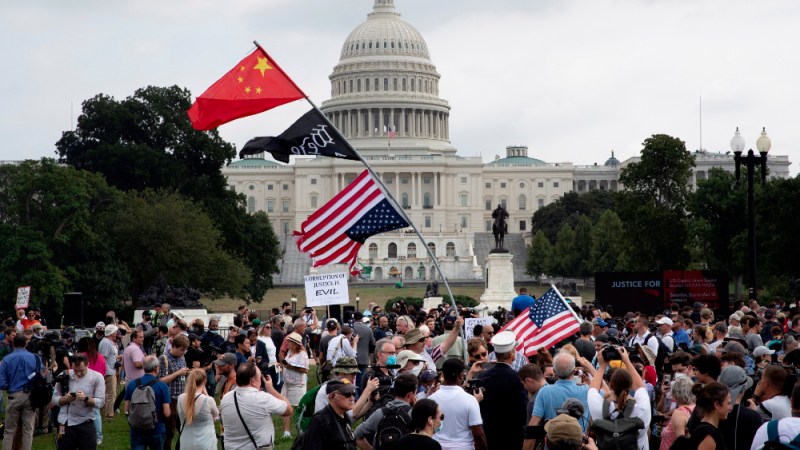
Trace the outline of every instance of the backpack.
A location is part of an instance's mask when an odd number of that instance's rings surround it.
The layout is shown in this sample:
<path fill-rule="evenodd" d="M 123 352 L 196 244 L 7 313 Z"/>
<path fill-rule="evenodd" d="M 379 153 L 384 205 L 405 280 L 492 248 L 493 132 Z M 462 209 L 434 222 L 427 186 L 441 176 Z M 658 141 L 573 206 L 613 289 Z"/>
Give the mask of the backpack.
<path fill-rule="evenodd" d="M 158 420 L 155 399 L 155 394 L 152 386 L 159 380 L 156 378 L 143 385 L 140 378 L 135 381 L 136 387 L 133 391 L 129 405 L 128 412 L 128 422 L 132 430 L 141 431 L 151 431 L 155 429 Z"/>
<path fill-rule="evenodd" d="M 800 435 L 795 436 L 787 445 L 779 441 L 780 436 L 778 432 L 778 427 L 779 419 L 768 421 L 767 430 L 767 440 L 764 444 L 763 450 L 800 450 Z"/>
<path fill-rule="evenodd" d="M 316 396 L 322 385 L 318 385 L 304 394 L 299 403 L 294 409 L 293 420 L 297 426 L 298 432 L 303 433 L 307 430 L 315 411 L 314 412 L 315 406 Z"/>
<path fill-rule="evenodd" d="M 670 352 L 668 348 L 659 337 L 652 333 L 648 333 L 643 340 L 646 346 L 651 337 L 656 339 L 658 346 L 658 350 L 655 361 L 654 366 L 656 370 L 660 377 L 663 372 L 663 366 L 670 354 Z"/>
<path fill-rule="evenodd" d="M 644 423 L 639 417 L 632 417 L 635 404 L 635 399 L 629 399 L 626 404 L 624 411 L 615 419 L 610 419 L 610 403 L 607 399 L 603 401 L 603 414 L 602 419 L 593 421 L 591 428 L 594 432 L 598 450 L 621 450 L 634 449 L 638 448 L 638 431 L 644 429 Z"/>
<path fill-rule="evenodd" d="M 383 416 L 379 423 L 375 433 L 373 449 L 380 450 L 399 449 L 397 443 L 403 436 L 408 435 L 411 431 L 409 427 L 411 420 L 409 414 L 410 406 L 406 405 L 400 406 L 388 405 L 382 408 Z"/>
<path fill-rule="evenodd" d="M 42 368 L 41 361 L 37 355 L 37 368 L 34 376 L 29 385 L 30 396 L 29 397 L 33 409 L 42 408 L 49 404 L 52 400 L 54 385 L 54 383 L 52 375 L 48 370 L 45 375 L 42 375 Z"/>

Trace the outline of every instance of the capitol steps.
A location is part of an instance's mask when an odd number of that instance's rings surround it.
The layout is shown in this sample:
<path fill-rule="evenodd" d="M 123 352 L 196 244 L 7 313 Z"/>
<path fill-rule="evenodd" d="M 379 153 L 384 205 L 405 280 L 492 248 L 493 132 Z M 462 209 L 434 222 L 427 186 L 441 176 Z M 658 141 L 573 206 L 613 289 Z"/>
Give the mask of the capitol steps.
<path fill-rule="evenodd" d="M 289 235 L 279 236 L 280 247 L 284 250 L 283 258 L 278 261 L 278 265 L 280 269 L 280 273 L 273 275 L 273 285 L 295 285 L 304 283 L 304 276 L 308 275 L 310 269 L 312 264 L 311 258 L 306 254 L 299 251 L 293 239 Z"/>
<path fill-rule="evenodd" d="M 508 249 L 513 256 L 514 272 L 514 277 L 516 281 L 523 281 L 532 280 L 534 279 L 525 273 L 525 269 L 527 261 L 527 247 L 521 233 L 510 233 L 505 236 L 504 240 L 505 248 Z M 477 262 L 484 269 L 489 252 L 495 247 L 494 237 L 492 233 L 484 232 L 482 233 L 475 233 L 474 244 L 474 252 L 476 256 Z"/>

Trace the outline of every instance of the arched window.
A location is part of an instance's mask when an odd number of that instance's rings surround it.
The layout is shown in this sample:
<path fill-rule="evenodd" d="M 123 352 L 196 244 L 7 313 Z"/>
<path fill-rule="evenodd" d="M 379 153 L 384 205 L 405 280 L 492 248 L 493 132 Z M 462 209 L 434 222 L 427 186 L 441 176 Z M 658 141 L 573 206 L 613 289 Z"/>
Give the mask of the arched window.
<path fill-rule="evenodd" d="M 414 272 L 412 267 L 408 266 L 405 268 L 405 272 L 404 277 L 408 280 L 413 279 Z"/>
<path fill-rule="evenodd" d="M 397 258 L 397 245 L 394 243 L 390 243 L 388 246 L 388 258 Z"/>
<path fill-rule="evenodd" d="M 378 257 L 378 247 L 376 243 L 370 243 L 370 244 L 368 248 L 369 257 L 370 259 L 374 259 Z"/>
<path fill-rule="evenodd" d="M 254 197 L 248 197 L 247 204 L 248 213 L 254 213 L 255 211 L 255 202 L 256 202 Z"/>
<path fill-rule="evenodd" d="M 374 279 L 378 280 L 383 279 L 383 269 L 380 267 L 375 267 L 373 271 L 373 279 Z"/>
<path fill-rule="evenodd" d="M 415 90 L 415 79 L 412 78 L 410 81 L 410 89 L 413 93 Z"/>
<path fill-rule="evenodd" d="M 389 80 L 388 78 L 384 78 L 384 86 L 383 90 L 386 91 L 390 90 L 389 89 Z"/>
<path fill-rule="evenodd" d="M 456 256 L 455 246 L 453 242 L 448 242 L 446 245 L 446 256 L 448 257 L 452 257 Z"/>
<path fill-rule="evenodd" d="M 430 251 L 435 257 L 436 253 L 436 247 L 435 243 L 431 242 L 430 242 L 427 244 Z"/>
<path fill-rule="evenodd" d="M 527 200 L 525 195 L 523 194 L 522 193 L 519 197 L 519 210 L 526 210 L 527 204 Z"/>
<path fill-rule="evenodd" d="M 416 244 L 414 243 L 409 243 L 407 247 L 407 257 L 410 258 L 416 258 Z"/>
<path fill-rule="evenodd" d="M 357 92 L 361 92 L 361 79 L 358 79 L 356 84 L 357 86 Z"/>
<path fill-rule="evenodd" d="M 374 80 L 374 89 L 375 91 L 379 91 L 379 80 L 380 79 L 376 78 Z"/>
<path fill-rule="evenodd" d="M 407 91 L 407 82 L 406 78 L 403 78 L 402 81 L 402 89 L 404 92 Z"/>

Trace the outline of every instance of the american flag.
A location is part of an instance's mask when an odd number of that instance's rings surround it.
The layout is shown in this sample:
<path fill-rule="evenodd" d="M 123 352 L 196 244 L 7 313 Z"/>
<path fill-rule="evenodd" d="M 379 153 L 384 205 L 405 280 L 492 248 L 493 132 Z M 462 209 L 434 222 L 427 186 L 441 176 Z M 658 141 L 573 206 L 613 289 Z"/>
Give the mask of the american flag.
<path fill-rule="evenodd" d="M 300 251 L 312 255 L 314 267 L 337 263 L 347 263 L 352 269 L 356 262 L 358 251 L 367 238 L 373 235 L 410 226 L 384 195 L 367 170 L 365 171 L 347 187 L 310 216 L 302 223 L 300 232 L 295 231 L 293 235 Z"/>
<path fill-rule="evenodd" d="M 537 349 L 548 348 L 579 331 L 580 323 L 556 289 L 552 287 L 537 300 L 533 306 L 526 309 L 517 317 L 503 327 L 501 331 L 511 331 L 515 333 L 517 344 L 516 350 L 522 352 L 527 356 L 536 354 Z"/>

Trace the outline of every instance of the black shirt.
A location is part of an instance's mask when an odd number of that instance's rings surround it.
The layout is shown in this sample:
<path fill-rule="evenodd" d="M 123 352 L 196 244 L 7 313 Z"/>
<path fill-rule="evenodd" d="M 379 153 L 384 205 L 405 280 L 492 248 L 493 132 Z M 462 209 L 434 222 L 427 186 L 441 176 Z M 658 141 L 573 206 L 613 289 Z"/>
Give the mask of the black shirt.
<path fill-rule="evenodd" d="M 738 405 L 735 405 L 729 414 L 727 420 L 721 421 L 719 425 L 719 431 L 722 435 L 728 449 L 735 450 L 749 450 L 756 432 L 763 423 L 761 415 L 757 412 L 746 407 L 742 408 Z"/>
<path fill-rule="evenodd" d="M 574 345 L 581 356 L 590 361 L 594 358 L 596 353 L 594 344 L 592 341 L 588 341 L 581 339 L 575 341 Z"/>
<path fill-rule="evenodd" d="M 334 411 L 331 405 L 327 405 L 324 409 L 316 413 L 312 418 L 305 436 L 305 444 L 304 448 L 307 450 L 356 450 L 357 446 L 348 415 L 340 416 Z"/>
<path fill-rule="evenodd" d="M 430 437 L 423 435 L 413 433 L 402 437 L 397 443 L 398 448 L 421 450 L 442 450 L 441 446 L 437 441 Z"/>
<path fill-rule="evenodd" d="M 725 442 L 719 430 L 712 425 L 706 422 L 701 422 L 691 430 L 691 435 L 690 440 L 691 444 L 690 448 L 698 448 L 700 444 L 707 436 L 711 436 L 715 443 L 715 450 L 727 450 Z"/>

